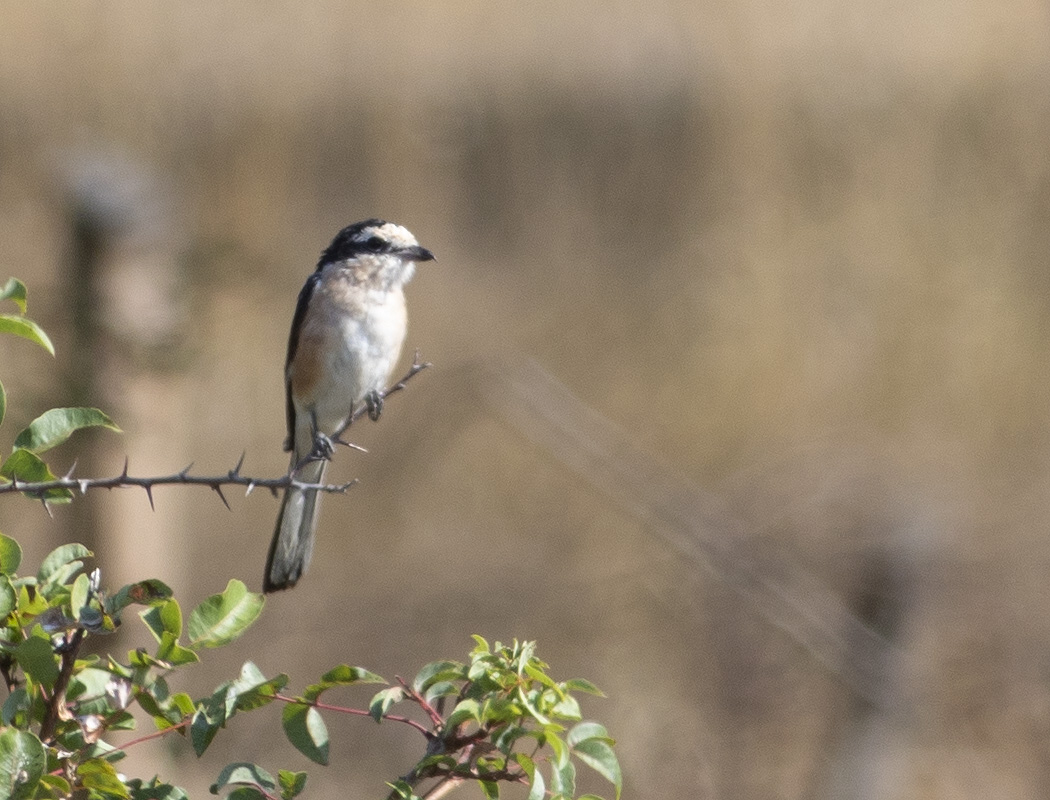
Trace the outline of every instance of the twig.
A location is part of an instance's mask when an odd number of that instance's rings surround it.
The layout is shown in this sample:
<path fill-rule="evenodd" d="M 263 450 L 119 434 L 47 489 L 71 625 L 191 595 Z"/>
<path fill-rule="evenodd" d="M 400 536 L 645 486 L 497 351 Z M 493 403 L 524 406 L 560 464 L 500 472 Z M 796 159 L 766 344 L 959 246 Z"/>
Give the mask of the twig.
<path fill-rule="evenodd" d="M 378 393 L 380 401 L 384 400 L 389 396 L 405 389 L 407 381 L 424 370 L 432 366 L 432 363 L 420 361 L 420 355 L 418 350 L 414 352 L 413 362 L 406 374 L 393 385 Z M 367 404 L 362 404 L 356 409 L 342 426 L 336 430 L 332 437 L 332 441 L 338 441 L 343 433 L 355 422 L 363 416 L 367 414 L 369 410 Z M 340 443 L 347 444 L 345 441 Z"/>
<path fill-rule="evenodd" d="M 447 776 L 438 783 L 423 795 L 423 800 L 439 800 L 449 794 L 468 780 L 467 778 L 456 776 Z"/>
<path fill-rule="evenodd" d="M 166 735 L 172 732 L 180 730 L 192 724 L 193 716 L 191 715 L 186 717 L 181 721 L 167 728 L 159 729 L 150 733 L 139 737 L 123 744 L 116 750 L 123 751 L 134 746 Z"/>
<path fill-rule="evenodd" d="M 222 486 L 245 486 L 247 495 L 257 488 L 269 489 L 274 495 L 280 490 L 292 487 L 307 490 L 316 490 L 328 493 L 344 493 L 356 483 L 357 479 L 341 484 L 310 483 L 297 480 L 292 472 L 277 478 L 264 478 L 241 475 L 236 467 L 224 475 L 214 476 L 189 475 L 190 465 L 177 473 L 161 476 L 140 477 L 129 475 L 127 461 L 125 467 L 120 474 L 107 478 L 76 478 L 70 473 L 50 481 L 25 482 L 15 477 L 9 482 L 0 484 L 0 494 L 22 493 L 41 498 L 47 491 L 58 490 L 78 491 L 82 496 L 90 489 L 139 488 L 145 491 L 152 507 L 153 503 L 152 489 L 157 486 L 175 485 L 205 486 L 217 492 L 224 501 L 221 490 Z"/>
<path fill-rule="evenodd" d="M 66 690 L 71 679 L 75 662 L 85 635 L 85 630 L 78 627 L 68 639 L 62 650 L 60 669 L 41 724 L 39 737 L 42 742 L 50 743 L 53 738 L 65 702 Z"/>
<path fill-rule="evenodd" d="M 274 699 L 292 704 L 305 705 L 324 710 L 365 717 L 372 717 L 371 712 L 367 710 L 338 706 L 317 701 L 307 701 L 303 699 L 279 694 L 274 694 Z M 417 721 L 401 715 L 391 714 L 383 714 L 381 718 L 389 721 L 402 723 L 411 726 L 420 732 L 429 740 L 434 738 L 435 734 Z"/>
<path fill-rule="evenodd" d="M 266 489 L 276 496 L 279 491 L 292 487 L 304 490 L 315 490 L 327 493 L 345 493 L 357 483 L 357 479 L 341 484 L 312 483 L 296 480 L 295 469 L 278 478 L 264 478 L 242 475 L 241 470 L 245 456 L 243 452 L 236 465 L 224 475 L 206 476 L 189 474 L 192 463 L 180 471 L 169 475 L 140 477 L 130 475 L 127 457 L 120 474 L 107 478 L 74 478 L 75 463 L 64 476 L 49 481 L 23 481 L 16 474 L 8 481 L 0 482 L 0 495 L 22 493 L 42 501 L 47 508 L 46 493 L 57 490 L 75 491 L 82 495 L 91 489 L 139 488 L 145 491 L 151 507 L 154 508 L 153 488 L 158 486 L 175 485 L 204 486 L 215 492 L 228 509 L 229 504 L 222 490 L 225 486 L 244 486 L 248 495 L 256 488 Z M 405 375 L 378 395 L 383 399 L 405 388 L 406 382 L 432 364 L 428 362 L 420 362 L 418 350 L 411 366 Z M 355 421 L 367 412 L 367 406 L 361 405 L 331 439 L 338 441 L 341 434 Z M 340 442 L 354 448 L 350 443 Z"/>
<path fill-rule="evenodd" d="M 18 686 L 18 682 L 11 670 L 13 662 L 7 655 L 0 657 L 0 671 L 9 694 L 13 692 Z"/>
<path fill-rule="evenodd" d="M 430 719 L 435 730 L 439 730 L 444 726 L 445 722 L 440 713 L 418 692 L 400 676 L 396 676 L 396 679 L 405 691 L 407 697 L 420 706 Z"/>

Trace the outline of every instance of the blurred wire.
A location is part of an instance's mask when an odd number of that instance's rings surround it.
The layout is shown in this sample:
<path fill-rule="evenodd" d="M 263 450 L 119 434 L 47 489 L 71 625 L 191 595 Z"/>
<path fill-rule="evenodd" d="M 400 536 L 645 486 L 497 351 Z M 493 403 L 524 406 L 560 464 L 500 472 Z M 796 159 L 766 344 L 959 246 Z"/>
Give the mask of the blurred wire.
<path fill-rule="evenodd" d="M 669 545 L 691 561 L 708 568 L 772 624 L 784 631 L 862 698 L 879 708 L 890 709 L 894 704 L 893 664 L 899 663 L 897 648 L 860 619 L 815 575 L 781 555 L 765 559 L 744 524 L 725 509 L 717 497 L 699 488 L 633 444 L 625 433 L 574 395 L 567 387 L 534 361 L 515 361 L 485 366 L 480 390 L 501 415 L 533 441 L 550 449 L 556 457 L 651 527 Z"/>

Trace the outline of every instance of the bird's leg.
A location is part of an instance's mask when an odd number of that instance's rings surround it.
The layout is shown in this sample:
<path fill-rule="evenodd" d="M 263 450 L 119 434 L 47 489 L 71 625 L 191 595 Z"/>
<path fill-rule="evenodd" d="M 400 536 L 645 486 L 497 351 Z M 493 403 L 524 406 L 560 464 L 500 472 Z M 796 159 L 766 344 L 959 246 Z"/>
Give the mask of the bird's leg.
<path fill-rule="evenodd" d="M 365 395 L 364 400 L 369 418 L 374 422 L 380 418 L 383 406 L 383 395 L 376 389 L 370 391 Z"/>
<path fill-rule="evenodd" d="M 319 429 L 315 408 L 310 411 L 313 436 L 313 447 L 311 451 L 303 461 L 307 462 L 325 460 L 330 460 L 334 452 L 334 445 L 330 437 Z"/>

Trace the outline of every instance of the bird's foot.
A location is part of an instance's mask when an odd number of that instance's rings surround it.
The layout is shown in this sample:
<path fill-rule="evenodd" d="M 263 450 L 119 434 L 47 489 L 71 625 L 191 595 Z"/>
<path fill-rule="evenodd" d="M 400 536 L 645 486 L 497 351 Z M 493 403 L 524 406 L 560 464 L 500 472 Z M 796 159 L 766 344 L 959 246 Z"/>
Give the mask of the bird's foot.
<path fill-rule="evenodd" d="M 372 390 L 365 395 L 364 400 L 367 410 L 368 417 L 374 422 L 380 418 L 383 406 L 383 397 L 378 390 Z"/>
<path fill-rule="evenodd" d="M 334 444 L 332 439 L 327 435 L 319 431 L 315 431 L 312 449 L 304 461 L 308 462 L 315 461 L 330 460 L 334 453 Z"/>

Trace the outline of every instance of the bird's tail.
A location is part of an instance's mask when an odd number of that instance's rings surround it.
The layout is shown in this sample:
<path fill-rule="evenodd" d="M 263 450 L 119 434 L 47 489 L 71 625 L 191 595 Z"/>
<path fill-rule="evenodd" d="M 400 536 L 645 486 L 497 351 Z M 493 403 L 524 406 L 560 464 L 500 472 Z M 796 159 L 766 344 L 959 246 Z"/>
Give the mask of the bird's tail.
<path fill-rule="evenodd" d="M 292 486 L 285 490 L 267 560 L 262 591 L 268 593 L 293 587 L 308 567 L 312 553 L 321 493 L 317 490 L 303 490 Z M 307 463 L 295 471 L 296 480 L 306 483 L 322 483 L 328 462 L 324 459 Z"/>

